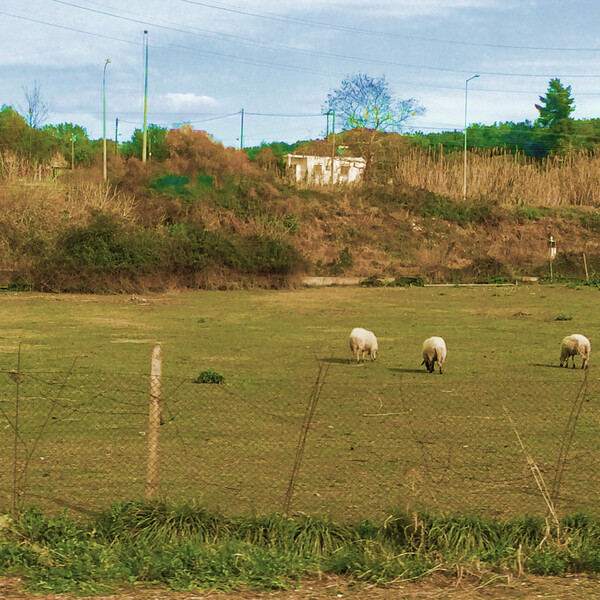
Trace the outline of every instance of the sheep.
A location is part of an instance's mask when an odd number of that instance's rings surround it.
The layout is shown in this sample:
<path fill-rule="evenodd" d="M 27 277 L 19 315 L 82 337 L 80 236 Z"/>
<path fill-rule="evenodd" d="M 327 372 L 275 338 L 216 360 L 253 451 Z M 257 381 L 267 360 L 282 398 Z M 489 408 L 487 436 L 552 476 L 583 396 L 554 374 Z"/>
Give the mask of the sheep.
<path fill-rule="evenodd" d="M 378 343 L 376 337 L 373 332 L 359 327 L 357 327 L 351 331 L 349 339 L 350 350 L 355 356 L 358 364 L 360 361 L 360 356 L 362 352 L 363 363 L 365 361 L 365 353 L 370 354 L 372 362 L 376 360 L 378 348 Z"/>
<path fill-rule="evenodd" d="M 439 367 L 439 373 L 442 374 L 442 366 L 445 361 L 447 353 L 446 345 L 443 338 L 434 336 L 425 340 L 422 347 L 422 352 L 423 362 L 420 364 L 424 364 L 430 373 L 434 372 L 435 361 L 437 360 Z"/>
<path fill-rule="evenodd" d="M 572 360 L 572 368 L 575 368 L 574 357 L 579 354 L 583 360 L 581 369 L 589 368 L 589 358 L 591 350 L 591 345 L 589 340 L 584 336 L 580 334 L 573 334 L 564 338 L 561 343 L 560 366 L 568 367 L 568 361 L 570 356 Z"/>

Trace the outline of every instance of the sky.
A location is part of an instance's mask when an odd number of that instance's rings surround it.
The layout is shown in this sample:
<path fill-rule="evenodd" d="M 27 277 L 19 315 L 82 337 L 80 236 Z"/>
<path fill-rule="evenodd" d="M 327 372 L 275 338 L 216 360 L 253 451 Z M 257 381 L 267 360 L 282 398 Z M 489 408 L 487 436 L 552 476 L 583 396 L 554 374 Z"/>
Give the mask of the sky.
<path fill-rule="evenodd" d="M 107 137 L 123 143 L 143 124 L 145 41 L 148 45 L 148 123 L 170 128 L 189 122 L 195 129 L 205 130 L 226 146 L 240 147 L 243 121 L 243 147 L 278 141 L 292 142 L 323 137 L 327 126 L 323 111 L 328 92 L 339 87 L 344 76 L 360 73 L 385 78 L 395 99 L 415 98 L 426 111 L 410 121 L 410 131 L 434 132 L 462 130 L 466 123 L 487 124 L 536 120 L 538 98 L 546 93 L 550 79 L 558 77 L 575 100 L 574 119 L 600 118 L 600 2 L 594 0 L 238 0 L 0 0 L 0 103 L 26 113 L 25 91 L 38 87 L 42 100 L 51 106 L 45 124 L 72 123 L 83 126 L 93 140 L 103 136 L 102 88 L 105 83 Z"/>

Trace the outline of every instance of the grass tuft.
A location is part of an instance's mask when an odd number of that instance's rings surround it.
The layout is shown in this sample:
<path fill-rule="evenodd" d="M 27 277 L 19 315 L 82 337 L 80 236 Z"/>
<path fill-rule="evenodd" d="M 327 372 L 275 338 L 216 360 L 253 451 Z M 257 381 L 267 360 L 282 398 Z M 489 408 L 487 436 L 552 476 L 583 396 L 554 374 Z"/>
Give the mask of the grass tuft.
<path fill-rule="evenodd" d="M 0 574 L 19 574 L 26 577 L 30 588 L 39 592 L 93 594 L 110 592 L 124 582 L 153 585 L 162 583 L 176 590 L 209 589 L 226 590 L 241 586 L 257 589 L 285 589 L 298 585 L 301 577 L 316 571 L 343 574 L 360 581 L 380 584 L 423 577 L 438 570 L 467 570 L 484 578 L 497 571 L 559 575 L 571 572 L 600 572 L 600 523 L 597 518 L 582 513 L 564 517 L 550 535 L 546 520 L 527 516 L 502 521 L 485 519 L 475 515 L 447 516 L 431 513 L 414 514 L 398 513 L 391 516 L 381 525 L 367 519 L 356 525 L 304 514 L 289 518 L 278 515 L 258 516 L 228 516 L 210 513 L 198 506 L 160 502 L 130 501 L 114 505 L 93 522 L 81 523 L 70 518 L 66 512 L 54 518 L 45 516 L 34 508 L 15 515 L 4 515 L 0 520 Z"/>
<path fill-rule="evenodd" d="M 211 369 L 201 371 L 195 381 L 197 383 L 219 384 L 223 382 L 225 378 L 222 374 L 218 372 Z"/>

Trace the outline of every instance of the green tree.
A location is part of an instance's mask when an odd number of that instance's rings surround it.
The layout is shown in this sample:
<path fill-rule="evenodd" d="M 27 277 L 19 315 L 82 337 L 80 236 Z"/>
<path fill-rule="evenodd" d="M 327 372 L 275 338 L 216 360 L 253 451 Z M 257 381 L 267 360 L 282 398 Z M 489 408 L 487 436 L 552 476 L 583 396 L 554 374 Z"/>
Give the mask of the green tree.
<path fill-rule="evenodd" d="M 344 78 L 339 88 L 330 91 L 323 107 L 324 111 L 335 111 L 335 116 L 341 124 L 342 129 L 364 128 L 388 132 L 394 131 L 399 132 L 410 118 L 424 113 L 425 109 L 414 98 L 406 99 L 398 99 L 393 97 L 385 77 L 375 78 L 360 73 L 353 75 L 349 75 Z"/>
<path fill-rule="evenodd" d="M 148 158 L 157 161 L 163 161 L 169 158 L 169 152 L 165 144 L 165 141 L 168 129 L 152 124 L 147 128 L 147 136 Z M 121 154 L 127 157 L 134 157 L 141 158 L 143 142 L 143 131 L 137 128 L 132 135 L 131 141 L 122 143 Z"/>
<path fill-rule="evenodd" d="M 21 145 L 21 141 L 27 134 L 30 129 L 25 119 L 20 115 L 11 107 L 7 106 L 3 106 L 0 112 L 0 149 L 5 150 L 9 150 L 18 153 L 22 150 Z"/>
<path fill-rule="evenodd" d="M 56 147 L 56 142 L 53 137 L 46 132 L 29 126 L 24 118 L 20 115 L 11 107 L 4 106 L 0 112 L 0 149 L 20 155 L 35 163 L 43 163 L 48 162 Z"/>
<path fill-rule="evenodd" d="M 57 140 L 57 148 L 69 165 L 73 163 L 77 165 L 87 166 L 91 165 L 97 153 L 98 149 L 89 138 L 85 129 L 80 126 L 69 123 L 64 123 L 57 125 L 49 125 L 43 128 Z"/>
<path fill-rule="evenodd" d="M 550 80 L 547 91 L 545 96 L 540 96 L 540 104 L 536 104 L 535 108 L 539 111 L 540 115 L 535 124 L 545 127 L 551 127 L 556 125 L 561 121 L 569 118 L 570 114 L 575 110 L 574 100 L 571 96 L 571 86 L 564 87 L 558 78 Z"/>

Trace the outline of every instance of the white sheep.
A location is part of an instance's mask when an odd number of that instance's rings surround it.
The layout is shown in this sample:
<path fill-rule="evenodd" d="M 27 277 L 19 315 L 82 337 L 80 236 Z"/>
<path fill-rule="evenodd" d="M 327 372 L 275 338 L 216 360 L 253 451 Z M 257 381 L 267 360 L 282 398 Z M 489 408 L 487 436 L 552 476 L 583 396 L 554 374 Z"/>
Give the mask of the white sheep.
<path fill-rule="evenodd" d="M 572 367 L 575 368 L 574 357 L 579 354 L 583 360 L 581 369 L 588 368 L 591 349 L 590 341 L 584 336 L 579 334 L 573 334 L 564 338 L 561 343 L 560 366 L 568 367 L 568 360 L 570 356 L 572 360 Z"/>
<path fill-rule="evenodd" d="M 439 373 L 442 374 L 442 366 L 445 361 L 447 353 L 446 345 L 444 339 L 440 337 L 434 336 L 425 340 L 422 347 L 422 352 L 423 362 L 420 364 L 425 364 L 428 372 L 434 372 L 435 361 L 437 360 L 439 367 Z"/>
<path fill-rule="evenodd" d="M 365 353 L 370 354 L 372 362 L 376 360 L 378 348 L 378 343 L 376 337 L 373 332 L 359 327 L 358 327 L 351 330 L 349 341 L 351 352 L 355 355 L 357 362 L 360 362 L 360 356 L 362 352 L 363 362 L 365 359 Z"/>

